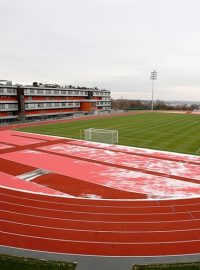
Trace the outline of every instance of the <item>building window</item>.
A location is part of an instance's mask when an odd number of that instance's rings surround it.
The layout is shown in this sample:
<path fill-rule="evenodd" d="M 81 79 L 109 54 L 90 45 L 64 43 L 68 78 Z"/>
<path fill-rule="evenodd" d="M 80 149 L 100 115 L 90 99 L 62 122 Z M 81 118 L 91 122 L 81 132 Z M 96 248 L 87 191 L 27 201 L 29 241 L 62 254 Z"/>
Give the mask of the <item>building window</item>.
<path fill-rule="evenodd" d="M 52 94 L 52 90 L 46 90 L 46 94 Z"/>
<path fill-rule="evenodd" d="M 46 107 L 49 108 L 53 107 L 52 106 L 52 103 L 46 103 Z"/>
<path fill-rule="evenodd" d="M 14 93 L 14 90 L 12 89 L 7 89 L 7 93 Z"/>
<path fill-rule="evenodd" d="M 36 104 L 28 104 L 28 107 L 29 109 L 36 108 Z"/>
<path fill-rule="evenodd" d="M 17 109 L 17 104 L 8 104 L 8 109 Z"/>
<path fill-rule="evenodd" d="M 5 104 L 0 104 L 0 109 L 5 109 Z"/>
<path fill-rule="evenodd" d="M 59 90 L 54 90 L 54 94 L 59 94 Z"/>
<path fill-rule="evenodd" d="M 43 94 L 43 90 L 39 90 L 41 89 L 37 90 L 37 94 Z"/>

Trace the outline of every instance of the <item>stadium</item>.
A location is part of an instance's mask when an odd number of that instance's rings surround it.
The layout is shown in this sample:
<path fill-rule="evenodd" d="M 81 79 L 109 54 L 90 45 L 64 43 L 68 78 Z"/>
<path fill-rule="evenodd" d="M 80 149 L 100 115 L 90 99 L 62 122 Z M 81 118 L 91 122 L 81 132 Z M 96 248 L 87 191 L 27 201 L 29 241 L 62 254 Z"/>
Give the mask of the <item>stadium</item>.
<path fill-rule="evenodd" d="M 1 211 L 0 249 L 2 254 L 6 254 L 40 259 L 73 262 L 77 263 L 76 270 L 99 269 L 130 269 L 135 265 L 199 262 L 200 252 L 200 171 L 199 167 L 200 161 L 199 153 L 200 145 L 199 137 L 200 127 L 199 115 L 139 112 L 113 116 L 94 116 L 67 120 L 2 126 L 0 132 L 0 175 Z M 91 128 L 105 130 L 117 130 L 119 137 L 118 145 L 114 143 L 104 138 L 103 143 L 84 139 L 84 130 Z M 101 134 L 96 140 L 100 141 Z"/>

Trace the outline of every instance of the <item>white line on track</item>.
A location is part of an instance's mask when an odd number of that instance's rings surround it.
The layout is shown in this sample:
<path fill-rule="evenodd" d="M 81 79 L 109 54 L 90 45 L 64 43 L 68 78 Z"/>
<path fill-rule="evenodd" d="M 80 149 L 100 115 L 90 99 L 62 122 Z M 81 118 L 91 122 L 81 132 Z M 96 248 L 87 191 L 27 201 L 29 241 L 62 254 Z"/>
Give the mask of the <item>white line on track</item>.
<path fill-rule="evenodd" d="M 4 210 L 0 210 L 1 211 L 14 214 L 25 216 L 28 216 L 41 218 L 54 220 L 71 221 L 75 221 L 84 223 L 89 223 L 112 224 L 122 224 L 122 222 L 120 221 L 110 221 L 94 220 L 86 220 L 72 219 L 66 218 L 68 219 L 60 218 L 43 216 L 28 214 L 20 213 L 20 212 Z M 129 224 L 141 224 L 165 223 L 172 223 L 189 222 L 200 221 L 200 219 L 196 218 L 192 218 L 194 219 L 172 220 L 158 221 L 127 221 L 124 223 Z"/>
<path fill-rule="evenodd" d="M 17 224 L 22 225 L 33 227 L 45 228 L 49 229 L 53 229 L 65 231 L 87 232 L 91 232 L 110 233 L 108 234 L 117 233 L 121 234 L 144 233 L 145 234 L 149 233 L 153 233 L 157 232 L 161 233 L 170 232 L 182 232 L 199 231 L 200 229 L 200 227 L 198 228 L 185 229 L 169 230 L 157 230 L 143 231 L 145 230 L 140 231 L 136 230 L 132 231 L 127 231 L 125 230 L 121 231 L 116 231 L 98 230 L 89 230 L 79 229 L 69 228 L 59 227 L 45 226 L 33 224 L 24 223 L 12 221 L 1 219 L 0 220 L 1 221 L 9 223 Z"/>
<path fill-rule="evenodd" d="M 61 239 L 44 237 L 28 235 L 24 234 L 12 233 L 10 232 L 0 231 L 0 233 L 4 234 L 20 236 L 24 237 L 40 239 L 55 241 L 65 242 L 76 243 L 84 243 L 88 244 L 91 243 L 107 245 L 108 244 L 113 245 L 111 244 L 119 245 L 117 244 L 124 245 L 139 245 L 158 244 L 158 245 L 170 243 L 174 244 L 177 243 L 185 243 L 200 242 L 200 239 L 185 240 L 177 241 L 155 242 L 128 242 L 130 243 L 124 242 L 108 242 L 90 241 L 75 240 L 65 239 Z"/>
<path fill-rule="evenodd" d="M 96 212 L 85 212 L 69 210 L 63 210 L 48 208 L 32 206 L 28 206 L 23 204 L 19 204 L 10 202 L 0 201 L 0 202 L 8 204 L 17 206 L 21 206 L 25 208 L 30 208 L 42 210 L 46 210 L 58 212 L 65 214 L 66 213 L 76 213 L 81 214 L 79 213 L 86 214 L 97 215 L 101 215 L 118 216 L 118 215 L 125 216 L 132 216 L 136 215 L 138 216 L 149 215 L 147 216 L 156 215 L 170 215 L 168 214 L 174 215 L 179 214 L 188 213 L 188 211 L 167 212 L 145 213 L 135 213 L 137 214 L 129 213 L 120 213 Z M 200 212 L 200 211 L 195 210 L 193 211 L 189 211 L 192 212 Z"/>

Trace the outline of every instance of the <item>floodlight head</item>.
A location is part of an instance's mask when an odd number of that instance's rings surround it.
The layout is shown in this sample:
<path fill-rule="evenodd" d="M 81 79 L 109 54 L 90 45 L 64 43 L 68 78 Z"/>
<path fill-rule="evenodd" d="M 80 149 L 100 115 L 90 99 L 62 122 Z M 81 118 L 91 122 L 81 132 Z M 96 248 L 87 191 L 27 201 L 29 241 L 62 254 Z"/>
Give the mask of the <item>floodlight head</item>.
<path fill-rule="evenodd" d="M 150 79 L 152 80 L 156 80 L 157 78 L 157 71 L 155 70 L 154 69 L 151 73 Z"/>

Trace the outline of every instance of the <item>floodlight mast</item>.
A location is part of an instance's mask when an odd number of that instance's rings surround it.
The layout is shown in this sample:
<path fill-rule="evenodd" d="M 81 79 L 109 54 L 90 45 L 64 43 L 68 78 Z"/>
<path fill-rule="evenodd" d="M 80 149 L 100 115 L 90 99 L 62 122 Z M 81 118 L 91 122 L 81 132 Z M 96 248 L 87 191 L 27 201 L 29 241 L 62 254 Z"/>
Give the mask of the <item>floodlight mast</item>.
<path fill-rule="evenodd" d="M 151 111 L 155 110 L 154 109 L 154 82 L 157 78 L 157 71 L 155 70 L 154 69 L 151 73 L 150 79 L 152 80 L 152 94 L 151 107 Z"/>

